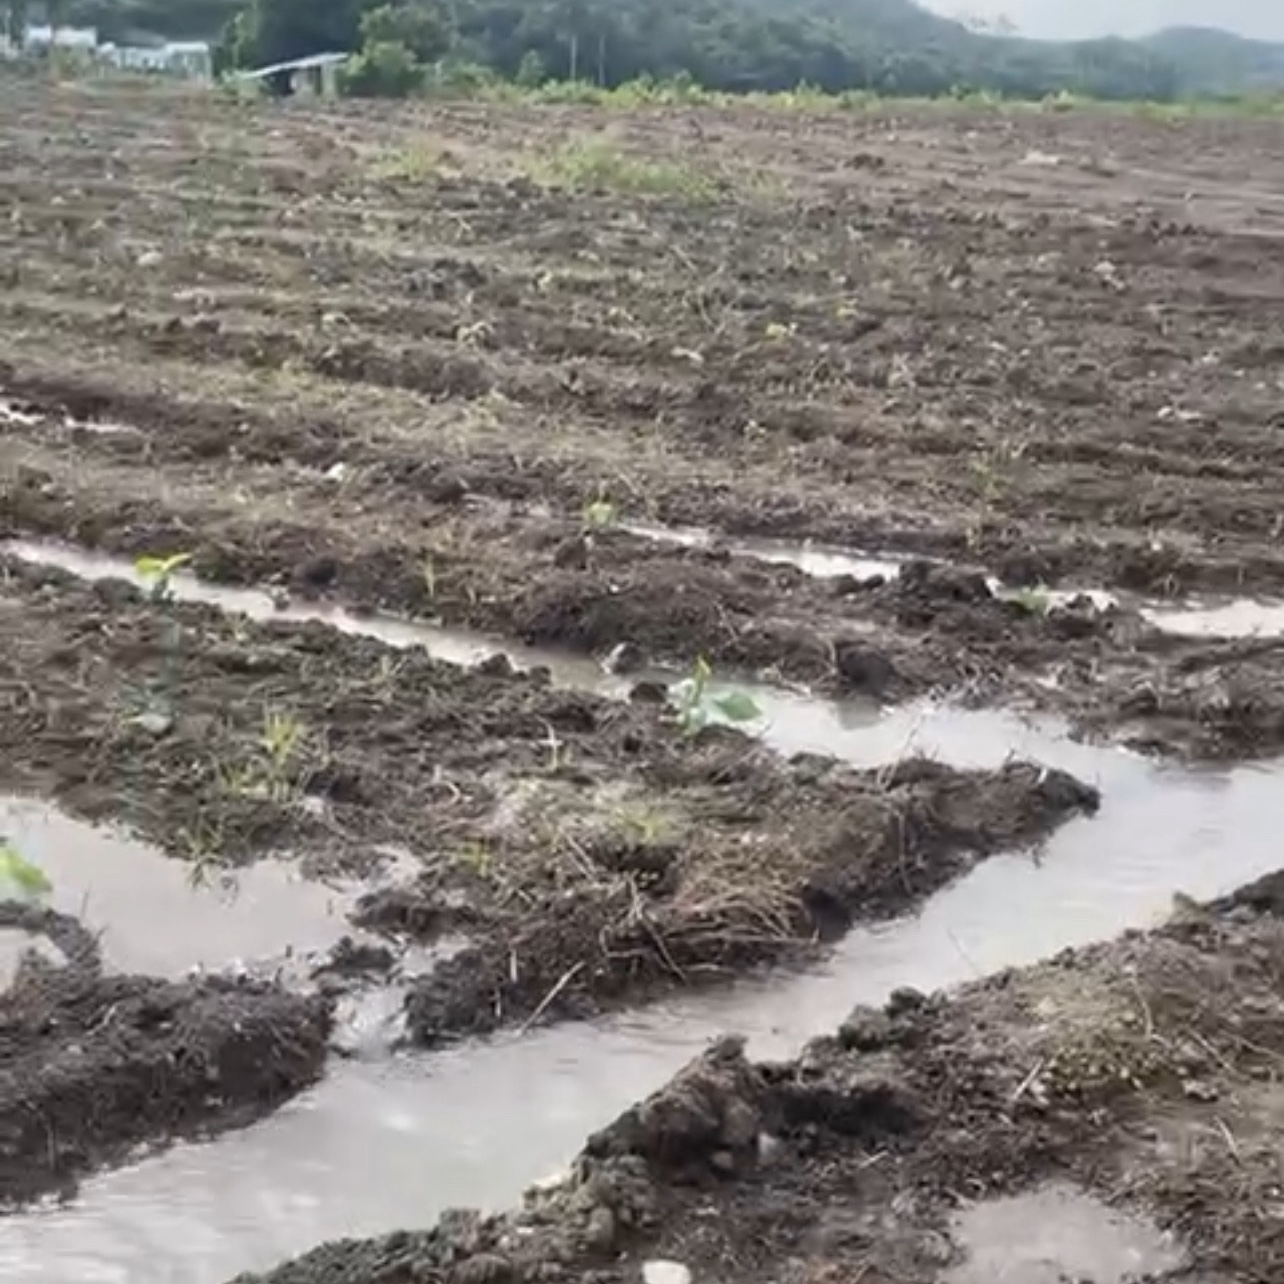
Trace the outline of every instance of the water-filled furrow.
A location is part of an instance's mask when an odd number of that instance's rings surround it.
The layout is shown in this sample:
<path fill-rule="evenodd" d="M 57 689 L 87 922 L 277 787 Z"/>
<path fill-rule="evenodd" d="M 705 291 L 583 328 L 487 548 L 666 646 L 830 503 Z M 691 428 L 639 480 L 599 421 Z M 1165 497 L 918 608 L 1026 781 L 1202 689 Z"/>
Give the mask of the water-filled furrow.
<path fill-rule="evenodd" d="M 833 703 L 789 691 L 755 689 L 764 711 L 763 737 L 784 752 L 810 749 L 869 767 L 918 751 L 961 765 L 993 766 L 1014 753 L 1069 770 L 1101 787 L 1104 802 L 1097 817 L 1074 819 L 1037 850 L 990 857 L 907 919 L 854 931 L 815 970 L 753 978 L 720 992 L 686 996 L 608 1020 L 506 1035 L 428 1055 L 370 1056 L 333 1062 L 324 1081 L 261 1123 L 205 1144 L 184 1144 L 125 1169 L 90 1179 L 69 1206 L 42 1208 L 0 1221 L 0 1275 L 39 1284 L 160 1279 L 180 1284 L 217 1284 L 242 1269 L 261 1268 L 324 1239 L 428 1224 L 445 1206 L 509 1204 L 526 1185 L 568 1160 L 588 1133 L 658 1085 L 718 1033 L 744 1031 L 758 1055 L 788 1054 L 807 1038 L 830 1029 L 858 1002 L 877 1002 L 899 985 L 933 989 L 1158 921 L 1178 891 L 1202 899 L 1226 891 L 1279 865 L 1273 827 L 1284 770 L 1279 764 L 1200 772 L 1156 763 L 1127 751 L 1075 743 L 1054 723 L 924 703 L 887 711 L 859 702 Z M 620 696 L 628 684 L 585 661 L 405 622 L 361 619 L 321 608 L 291 606 L 279 614 L 264 594 L 227 591 L 180 577 L 176 591 L 235 611 L 318 620 L 467 663 L 504 649 L 517 665 L 546 664 L 559 682 Z M 123 563 L 26 546 L 25 552 L 86 575 L 130 575 Z"/>

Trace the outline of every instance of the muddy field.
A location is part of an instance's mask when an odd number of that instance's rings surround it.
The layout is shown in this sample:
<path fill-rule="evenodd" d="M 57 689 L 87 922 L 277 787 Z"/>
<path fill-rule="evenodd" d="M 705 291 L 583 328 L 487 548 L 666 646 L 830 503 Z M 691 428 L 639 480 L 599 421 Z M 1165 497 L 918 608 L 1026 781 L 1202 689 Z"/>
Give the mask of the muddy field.
<path fill-rule="evenodd" d="M 1274 749 L 1284 734 L 1284 675 L 1278 650 L 1178 642 L 1136 618 L 1137 607 L 1211 594 L 1258 597 L 1284 591 L 1278 502 L 1284 458 L 1277 446 L 1284 216 L 1271 123 L 931 111 L 801 118 L 783 112 L 622 114 L 469 106 L 379 112 L 250 107 L 207 97 L 179 98 L 24 87 L 5 104 L 3 270 L 5 449 L 0 525 L 128 554 L 189 551 L 203 577 L 376 606 L 599 655 L 625 643 L 645 659 L 688 665 L 697 651 L 716 663 L 886 699 L 938 689 L 1034 703 L 1165 746 L 1236 755 Z M 943 559 L 1027 592 L 1002 603 L 976 577 L 822 578 L 727 550 L 745 535 Z M 1038 586 L 1114 591 L 1119 611 L 1055 609 Z M 689 548 L 655 534 L 711 531 L 712 546 Z"/>
<path fill-rule="evenodd" d="M 530 1193 L 524 1211 L 502 1217 L 451 1215 L 430 1233 L 326 1246 L 259 1279 L 265 1284 L 354 1284 L 358 1281 L 632 1281 L 643 1279 L 838 1281 L 1058 1284 L 1066 1280 L 1272 1284 L 1284 1268 L 1284 1248 L 1276 1222 L 1284 1005 L 1279 980 L 1284 948 L 1278 876 L 1211 907 L 1188 906 L 1169 926 L 966 987 L 947 998 L 898 990 L 884 1008 L 857 1008 L 833 1037 L 817 1040 L 790 1063 L 753 1064 L 735 1039 L 719 1043 L 655 1095 L 593 1137 L 561 1182 Z"/>
<path fill-rule="evenodd" d="M 1205 823 L 1218 788 L 1256 808 L 1284 747 L 1284 420 L 1284 163 L 1270 122 L 921 107 L 812 115 L 777 108 L 620 110 L 455 104 L 385 107 L 257 104 L 157 88 L 0 83 L 0 790 L 130 834 L 208 888 L 284 856 L 344 891 L 344 941 L 301 959 L 284 937 L 268 958 L 205 975 L 122 975 L 100 957 L 93 871 L 54 910 L 9 904 L 0 930 L 50 938 L 57 957 L 27 955 L 0 1003 L 0 1198 L 20 1202 L 132 1157 L 131 1147 L 220 1132 L 269 1112 L 325 1073 L 327 1038 L 373 995 L 397 1010 L 397 1044 L 422 1050 L 600 1018 L 824 959 L 849 930 L 916 912 L 961 877 L 1090 824 L 1128 881 L 1157 829 L 1183 870 L 1226 867 L 1220 890 L 1267 870 L 1252 817 Z M 1277 1064 L 1274 906 L 1257 899 L 940 998 L 902 996 L 786 1065 L 757 1066 L 728 1044 L 590 1143 L 572 1181 L 523 1224 L 503 1220 L 321 1253 L 282 1270 L 281 1283 L 459 1278 L 635 1277 L 640 1253 L 690 1261 L 699 1279 L 926 1280 L 955 1284 L 964 1204 L 1058 1180 L 1158 1218 L 1185 1256 L 1213 1281 L 1273 1279 L 1283 1258 L 1266 1229 L 1267 1070 Z M 981 711 L 932 752 L 919 731 L 940 709 Z M 1195 995 L 1239 986 L 1242 1014 L 1206 1013 Z M 1012 710 L 1040 719 L 1041 749 L 1025 752 Z M 182 567 L 160 584 L 135 559 L 179 556 Z M 697 724 L 739 704 L 744 726 Z"/>

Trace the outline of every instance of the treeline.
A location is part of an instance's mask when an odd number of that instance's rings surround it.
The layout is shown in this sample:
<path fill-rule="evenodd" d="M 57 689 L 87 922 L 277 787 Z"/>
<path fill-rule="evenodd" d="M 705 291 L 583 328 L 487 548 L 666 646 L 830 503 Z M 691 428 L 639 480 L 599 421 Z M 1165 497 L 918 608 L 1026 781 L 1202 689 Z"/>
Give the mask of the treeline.
<path fill-rule="evenodd" d="M 611 87 L 643 77 L 663 80 L 686 77 L 709 89 L 733 92 L 786 90 L 803 83 L 831 92 L 857 89 L 889 94 L 936 95 L 962 90 L 985 90 L 1012 97 L 1040 97 L 1063 90 L 1095 97 L 1167 99 L 1180 92 L 1180 77 L 1173 63 L 1130 41 L 1108 40 L 1060 45 L 981 35 L 928 13 L 906 0 L 808 0 L 771 4 L 759 0 L 429 0 L 252 0 L 230 29 L 225 55 L 232 65 L 267 64 L 321 51 L 361 50 L 348 84 L 360 93 L 407 93 L 439 63 L 482 68 L 502 78 L 533 84 L 549 79 L 580 79 Z"/>
<path fill-rule="evenodd" d="M 1103 99 L 1169 100 L 1193 92 L 1233 92 L 1263 81 L 1245 73 L 1284 52 L 1256 42 L 1235 41 L 1230 54 L 1222 32 L 1186 32 L 1176 41 L 1039 42 L 981 33 L 925 10 L 911 0 L 247 0 L 54 0 L 65 21 L 98 26 L 105 39 L 134 39 L 140 31 L 180 37 L 206 36 L 221 29 L 220 66 L 259 66 L 320 52 L 357 52 L 344 84 L 351 93 L 396 95 L 412 93 L 432 79 L 491 76 L 530 85 L 559 80 L 583 80 L 611 88 L 637 79 L 688 80 L 708 89 L 730 92 L 790 90 L 803 83 L 828 92 L 859 90 L 891 95 L 937 96 L 953 92 L 983 91 L 1015 98 L 1039 98 L 1062 92 Z"/>

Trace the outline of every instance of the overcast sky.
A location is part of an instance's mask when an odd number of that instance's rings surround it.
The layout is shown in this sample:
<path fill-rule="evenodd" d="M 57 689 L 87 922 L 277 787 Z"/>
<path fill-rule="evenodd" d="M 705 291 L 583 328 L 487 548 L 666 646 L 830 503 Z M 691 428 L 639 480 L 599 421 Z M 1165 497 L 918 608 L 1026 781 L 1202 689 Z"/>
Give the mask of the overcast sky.
<path fill-rule="evenodd" d="M 1013 21 L 1024 35 L 1048 38 L 1080 38 L 1106 34 L 1141 35 L 1171 25 L 1219 26 L 1248 36 L 1284 41 L 1284 0 L 925 0 L 927 6 L 949 16 L 1003 14 Z"/>

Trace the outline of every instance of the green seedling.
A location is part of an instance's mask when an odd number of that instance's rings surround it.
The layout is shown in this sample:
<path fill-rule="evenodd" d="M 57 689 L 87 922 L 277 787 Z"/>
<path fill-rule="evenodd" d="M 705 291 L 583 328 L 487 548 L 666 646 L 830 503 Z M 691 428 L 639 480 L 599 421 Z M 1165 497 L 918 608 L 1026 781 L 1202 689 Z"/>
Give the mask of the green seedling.
<path fill-rule="evenodd" d="M 264 714 L 263 728 L 259 739 L 266 790 L 269 796 L 278 801 L 285 799 L 294 791 L 295 764 L 302 750 L 306 734 L 304 724 L 291 714 L 267 708 Z"/>
<path fill-rule="evenodd" d="M 679 725 L 686 734 L 695 735 L 716 719 L 735 724 L 749 723 L 762 717 L 762 712 L 755 700 L 745 692 L 735 690 L 716 693 L 709 689 L 714 670 L 702 656 L 694 664 L 691 675 L 675 688 L 677 717 Z"/>
<path fill-rule="evenodd" d="M 177 617 L 172 581 L 177 570 L 192 560 L 191 553 L 182 552 L 165 556 L 143 555 L 135 560 L 134 569 L 137 576 L 148 588 L 150 602 L 164 609 L 167 620 L 164 632 L 162 676 L 157 688 L 146 693 L 140 710 L 132 720 L 152 734 L 161 735 L 171 727 L 174 719 L 173 696 L 177 683 L 177 664 L 181 646 L 181 626 Z"/>
<path fill-rule="evenodd" d="M 37 901 L 52 891 L 52 883 L 39 867 L 25 858 L 13 845 L 6 841 L 0 844 L 0 895 L 7 895 L 11 898 L 31 902 Z"/>
<path fill-rule="evenodd" d="M 1041 587 L 1022 587 L 1012 591 L 1007 595 L 1009 600 L 1017 604 L 1028 614 L 1034 616 L 1046 616 L 1051 609 L 1052 601 L 1049 592 Z"/>
<path fill-rule="evenodd" d="M 493 861 L 493 855 L 489 847 L 480 840 L 472 839 L 465 842 L 454 854 L 454 862 L 479 878 L 487 878 L 491 872 Z"/>
<path fill-rule="evenodd" d="M 610 528 L 616 525 L 618 520 L 618 510 L 615 504 L 606 497 L 602 496 L 585 506 L 582 512 L 582 519 L 585 527 L 592 530 L 602 530 Z"/>
<path fill-rule="evenodd" d="M 178 553 L 165 556 L 144 555 L 137 558 L 134 563 L 135 574 L 148 586 L 151 599 L 156 602 L 167 602 L 172 600 L 172 580 L 175 572 L 192 561 L 191 553 Z"/>

